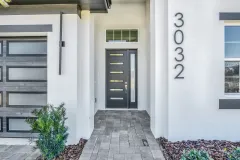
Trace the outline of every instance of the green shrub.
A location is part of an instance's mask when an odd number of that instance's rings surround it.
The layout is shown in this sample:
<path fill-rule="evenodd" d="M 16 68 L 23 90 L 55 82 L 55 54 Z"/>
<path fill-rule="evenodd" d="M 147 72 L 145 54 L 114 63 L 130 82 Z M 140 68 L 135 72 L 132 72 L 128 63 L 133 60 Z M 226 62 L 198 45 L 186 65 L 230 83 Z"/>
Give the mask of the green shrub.
<path fill-rule="evenodd" d="M 181 160 L 212 160 L 207 152 L 203 151 L 200 150 L 200 151 L 193 149 L 189 151 L 188 152 L 184 151 L 181 157 Z"/>
<path fill-rule="evenodd" d="M 227 159 L 230 160 L 240 160 L 240 148 L 239 147 L 237 148 L 230 153 L 227 154 Z"/>
<path fill-rule="evenodd" d="M 37 117 L 36 119 L 27 119 L 26 122 L 31 125 L 32 131 L 32 132 L 36 132 L 39 133 L 38 138 L 36 142 L 36 146 L 41 152 L 43 158 L 47 160 L 51 160 L 55 158 L 60 155 L 63 150 L 64 150 L 68 135 L 67 130 L 68 130 L 66 126 L 65 127 L 66 115 L 66 109 L 64 108 L 64 104 L 62 104 L 58 107 L 54 107 L 51 105 L 44 106 L 42 109 L 32 111 L 33 115 Z"/>

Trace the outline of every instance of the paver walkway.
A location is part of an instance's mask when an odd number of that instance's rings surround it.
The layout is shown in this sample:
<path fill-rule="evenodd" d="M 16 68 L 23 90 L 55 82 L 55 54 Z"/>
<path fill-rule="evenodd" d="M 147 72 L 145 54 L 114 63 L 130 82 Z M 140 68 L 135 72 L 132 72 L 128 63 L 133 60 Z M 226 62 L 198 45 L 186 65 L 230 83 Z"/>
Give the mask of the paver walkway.
<path fill-rule="evenodd" d="M 40 155 L 39 151 L 33 148 L 33 146 L 27 145 L 13 145 L 15 146 L 7 145 L 0 145 L 0 160 L 34 160 Z"/>
<path fill-rule="evenodd" d="M 95 116 L 95 128 L 89 140 L 84 148 L 82 155 L 81 154 L 80 160 L 164 160 L 163 155 L 150 129 L 150 118 L 146 111 L 121 111 L 98 111 Z"/>

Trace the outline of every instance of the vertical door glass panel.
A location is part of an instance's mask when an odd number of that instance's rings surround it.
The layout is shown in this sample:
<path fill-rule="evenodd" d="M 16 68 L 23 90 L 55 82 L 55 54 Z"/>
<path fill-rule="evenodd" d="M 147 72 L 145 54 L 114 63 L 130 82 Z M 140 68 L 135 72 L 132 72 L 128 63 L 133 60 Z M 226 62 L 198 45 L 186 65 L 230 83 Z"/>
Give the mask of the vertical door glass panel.
<path fill-rule="evenodd" d="M 128 30 L 122 30 L 122 41 L 125 42 L 129 42 L 130 38 L 130 31 Z"/>
<path fill-rule="evenodd" d="M 122 80 L 110 80 L 111 83 L 122 83 L 124 81 Z"/>
<path fill-rule="evenodd" d="M 239 73 L 239 62 L 227 61 L 225 63 L 225 93 L 239 93 L 239 76 L 240 78 Z"/>
<path fill-rule="evenodd" d="M 8 44 L 8 54 L 11 55 L 46 55 L 47 53 L 47 42 L 45 41 L 40 41 L 36 42 L 32 41 L 25 41 L 13 42 L 9 41 Z"/>
<path fill-rule="evenodd" d="M 109 64 L 111 65 L 123 65 L 123 62 L 113 62 L 111 63 Z"/>
<path fill-rule="evenodd" d="M 138 42 L 138 31 L 136 30 L 131 30 L 130 33 L 130 42 Z"/>
<path fill-rule="evenodd" d="M 106 33 L 106 42 L 111 42 L 113 39 L 113 30 L 107 30 Z"/>
<path fill-rule="evenodd" d="M 112 54 L 109 55 L 112 56 L 121 56 L 122 58 L 123 54 L 112 53 Z"/>
<path fill-rule="evenodd" d="M 131 83 L 130 87 L 131 85 L 130 95 L 131 93 L 131 102 L 135 102 L 136 101 L 135 97 L 136 97 L 135 93 L 136 95 L 136 89 L 135 91 L 136 85 L 136 76 L 135 78 L 136 74 L 136 72 L 135 65 L 136 67 L 135 62 L 136 64 L 135 59 L 135 54 L 131 54 L 130 57 L 131 68 L 130 69 L 131 73 L 131 77 L 130 82 L 131 80 L 130 84 Z"/>
<path fill-rule="evenodd" d="M 123 98 L 121 97 L 110 97 L 111 100 L 123 100 Z"/>
<path fill-rule="evenodd" d="M 110 71 L 111 74 L 123 74 L 123 71 Z"/>
<path fill-rule="evenodd" d="M 114 30 L 114 41 L 117 42 L 121 42 L 121 33 L 122 35 L 121 30 Z"/>

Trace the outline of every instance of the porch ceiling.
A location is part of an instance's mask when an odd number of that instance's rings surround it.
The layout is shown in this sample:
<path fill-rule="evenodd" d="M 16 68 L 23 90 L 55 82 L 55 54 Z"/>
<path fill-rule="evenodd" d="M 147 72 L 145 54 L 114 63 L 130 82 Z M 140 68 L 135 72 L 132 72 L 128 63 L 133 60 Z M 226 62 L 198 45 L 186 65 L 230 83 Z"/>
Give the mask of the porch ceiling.
<path fill-rule="evenodd" d="M 91 10 L 91 12 L 107 12 L 111 5 L 111 0 L 11 0 L 13 1 L 9 4 L 12 5 L 31 5 L 48 4 L 79 4 L 83 10 Z"/>

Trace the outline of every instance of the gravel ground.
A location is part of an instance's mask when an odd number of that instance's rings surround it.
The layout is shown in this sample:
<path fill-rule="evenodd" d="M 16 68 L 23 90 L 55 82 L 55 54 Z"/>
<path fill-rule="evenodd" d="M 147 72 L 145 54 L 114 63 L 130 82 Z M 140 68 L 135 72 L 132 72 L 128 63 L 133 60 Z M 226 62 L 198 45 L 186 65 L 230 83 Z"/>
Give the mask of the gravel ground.
<path fill-rule="evenodd" d="M 207 151 L 211 157 L 215 160 L 227 160 L 225 156 L 226 148 L 230 153 L 234 148 L 239 147 L 240 147 L 240 142 L 220 141 L 216 140 L 210 141 L 205 140 L 191 141 L 171 142 L 164 138 L 160 138 L 156 140 L 158 141 L 158 143 L 162 146 L 164 155 L 166 159 L 167 160 L 180 160 L 182 153 L 185 150 L 196 149 L 200 150 L 201 149 Z"/>
<path fill-rule="evenodd" d="M 78 144 L 74 145 L 72 145 L 66 146 L 66 147 L 63 153 L 57 158 L 54 160 L 79 160 L 81 154 L 85 144 L 86 144 L 87 140 L 81 139 Z M 36 160 L 42 160 L 42 158 L 40 157 Z"/>

